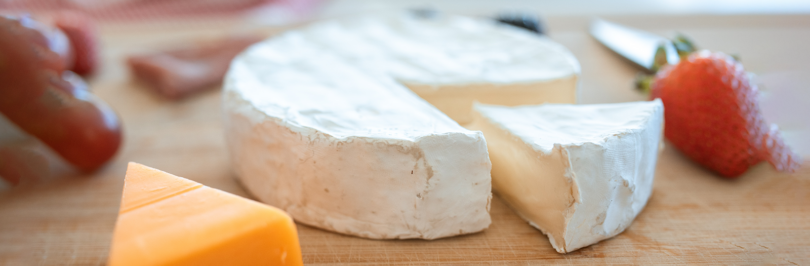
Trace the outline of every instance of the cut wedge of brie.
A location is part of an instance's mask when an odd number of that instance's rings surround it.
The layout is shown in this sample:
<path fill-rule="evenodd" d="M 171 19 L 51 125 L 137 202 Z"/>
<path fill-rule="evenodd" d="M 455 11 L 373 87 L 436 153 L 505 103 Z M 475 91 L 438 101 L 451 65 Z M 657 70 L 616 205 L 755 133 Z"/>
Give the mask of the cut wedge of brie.
<path fill-rule="evenodd" d="M 490 162 L 483 133 L 465 129 L 453 120 L 470 122 L 472 101 L 511 105 L 550 102 L 574 102 L 579 67 L 573 56 L 560 45 L 527 31 L 493 21 L 446 15 L 424 18 L 405 13 L 326 22 L 289 32 L 252 46 L 235 59 L 225 79 L 223 100 L 227 140 L 235 172 L 248 190 L 261 201 L 285 210 L 298 222 L 341 233 L 376 239 L 416 238 L 431 239 L 481 231 L 490 225 L 489 206 L 491 195 Z"/>
<path fill-rule="evenodd" d="M 475 105 L 475 121 L 469 128 L 484 132 L 488 144 L 492 167 L 493 190 L 523 218 L 547 235 L 553 247 L 560 253 L 567 253 L 617 235 L 627 228 L 645 205 L 652 192 L 656 163 L 662 143 L 663 123 L 663 105 L 659 99 L 649 102 L 585 105 L 547 104 L 535 106 L 508 107 L 485 105 Z"/>

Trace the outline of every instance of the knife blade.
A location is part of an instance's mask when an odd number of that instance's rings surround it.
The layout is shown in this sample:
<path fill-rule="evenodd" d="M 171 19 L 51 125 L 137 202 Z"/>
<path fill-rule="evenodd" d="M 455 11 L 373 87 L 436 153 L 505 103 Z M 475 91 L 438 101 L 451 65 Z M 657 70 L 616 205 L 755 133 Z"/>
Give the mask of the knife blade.
<path fill-rule="evenodd" d="M 618 54 L 650 72 L 655 72 L 660 67 L 666 64 L 677 64 L 680 58 L 673 42 L 665 38 L 643 31 L 627 27 L 600 19 L 596 19 L 591 23 L 590 30 L 590 34 L 601 43 Z"/>

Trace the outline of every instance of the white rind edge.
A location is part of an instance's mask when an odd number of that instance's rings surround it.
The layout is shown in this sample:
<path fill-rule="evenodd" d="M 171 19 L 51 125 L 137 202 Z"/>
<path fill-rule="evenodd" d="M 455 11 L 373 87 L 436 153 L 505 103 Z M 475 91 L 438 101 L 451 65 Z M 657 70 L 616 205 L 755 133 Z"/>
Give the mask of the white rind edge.
<path fill-rule="evenodd" d="M 563 145 L 568 155 L 569 169 L 567 177 L 571 179 L 575 193 L 575 202 L 566 213 L 566 225 L 564 235 L 565 247 L 554 247 L 559 253 L 567 253 L 599 242 L 617 235 L 627 229 L 645 206 L 652 193 L 657 160 L 661 153 L 660 145 L 663 141 L 663 117 L 664 107 L 659 98 L 649 102 L 654 105 L 652 114 L 644 121 L 642 126 L 606 138 L 603 145 L 588 142 L 576 145 Z M 600 172 L 591 165 L 603 165 L 611 167 Z M 614 187 L 618 189 L 607 191 L 604 187 Z M 633 149 L 628 152 L 623 152 L 618 149 Z M 628 161 L 635 165 L 627 166 Z"/>
<path fill-rule="evenodd" d="M 227 90 L 227 83 L 223 101 L 225 116 L 226 139 L 232 159 L 236 174 L 251 194 L 261 201 L 285 210 L 298 222 L 341 233 L 375 239 L 433 239 L 476 232 L 486 229 L 491 223 L 489 212 L 491 197 L 490 163 L 484 138 L 481 132 L 433 134 L 420 137 L 414 140 L 368 138 L 362 137 L 338 139 L 318 130 L 288 123 L 281 118 L 269 116 L 246 102 L 238 92 Z M 325 156 L 345 156 L 337 160 Z M 372 177 L 365 180 L 354 179 Z M 347 157 L 353 154 L 362 156 Z"/>

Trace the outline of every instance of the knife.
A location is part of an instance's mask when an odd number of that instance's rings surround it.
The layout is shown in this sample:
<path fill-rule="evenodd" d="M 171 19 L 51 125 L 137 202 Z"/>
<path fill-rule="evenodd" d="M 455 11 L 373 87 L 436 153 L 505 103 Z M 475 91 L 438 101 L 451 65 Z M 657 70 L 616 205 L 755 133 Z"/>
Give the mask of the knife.
<path fill-rule="evenodd" d="M 627 27 L 600 19 L 595 19 L 590 26 L 590 34 L 601 43 L 615 52 L 652 73 L 656 72 L 661 66 L 668 64 L 677 64 L 680 59 L 678 51 L 671 40 L 643 31 Z"/>

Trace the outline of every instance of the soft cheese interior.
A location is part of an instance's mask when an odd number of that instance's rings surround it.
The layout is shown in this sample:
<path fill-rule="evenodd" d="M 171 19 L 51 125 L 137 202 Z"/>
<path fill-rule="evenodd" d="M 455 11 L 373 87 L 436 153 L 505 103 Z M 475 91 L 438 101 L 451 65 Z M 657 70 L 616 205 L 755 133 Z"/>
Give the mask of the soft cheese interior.
<path fill-rule="evenodd" d="M 469 128 L 483 131 L 488 144 L 492 166 L 493 189 L 524 219 L 547 235 L 553 247 L 560 253 L 567 253 L 616 235 L 626 229 L 645 205 L 651 194 L 657 158 L 662 144 L 663 108 L 661 100 L 614 104 L 584 105 L 548 104 L 536 106 L 505 107 L 476 104 L 476 120 Z"/>

